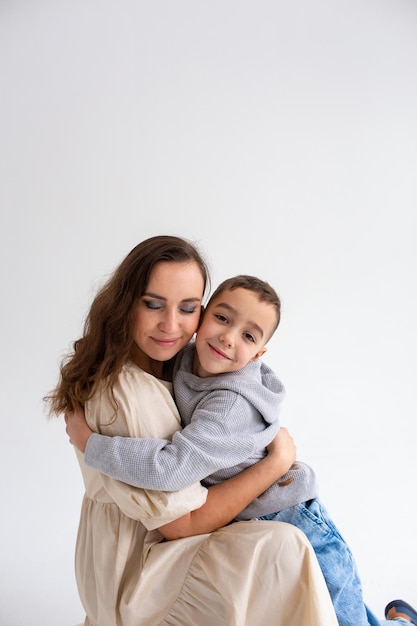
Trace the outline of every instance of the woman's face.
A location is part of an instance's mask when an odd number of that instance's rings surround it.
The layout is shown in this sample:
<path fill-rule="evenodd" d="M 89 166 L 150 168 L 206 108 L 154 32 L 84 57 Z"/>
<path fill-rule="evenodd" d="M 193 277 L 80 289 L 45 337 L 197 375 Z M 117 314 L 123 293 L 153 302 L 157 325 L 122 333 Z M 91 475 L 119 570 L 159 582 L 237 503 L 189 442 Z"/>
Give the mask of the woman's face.
<path fill-rule="evenodd" d="M 132 358 L 140 368 L 151 373 L 155 373 L 155 361 L 167 361 L 177 354 L 189 341 L 195 332 L 199 323 L 204 286 L 204 281 L 198 265 L 193 261 L 181 263 L 164 261 L 157 264 L 153 269 L 145 292 L 138 302 L 134 310 L 133 333 L 135 348 Z"/>

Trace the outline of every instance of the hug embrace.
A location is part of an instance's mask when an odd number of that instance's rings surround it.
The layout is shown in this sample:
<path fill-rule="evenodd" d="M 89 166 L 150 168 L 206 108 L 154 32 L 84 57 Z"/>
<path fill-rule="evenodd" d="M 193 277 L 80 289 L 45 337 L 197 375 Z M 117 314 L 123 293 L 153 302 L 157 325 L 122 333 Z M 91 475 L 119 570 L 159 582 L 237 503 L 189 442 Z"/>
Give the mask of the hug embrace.
<path fill-rule="evenodd" d="M 296 459 L 295 444 L 289 432 L 278 421 L 285 388 L 261 357 L 280 320 L 280 299 L 273 288 L 258 277 L 242 275 L 225 280 L 214 292 L 203 312 L 202 303 L 209 281 L 207 265 L 195 245 L 179 237 L 159 236 L 143 241 L 130 252 L 94 299 L 85 323 L 83 336 L 75 342 L 73 352 L 63 361 L 57 386 L 47 398 L 52 415 L 66 414 L 67 431 L 77 451 L 86 491 L 83 501 L 76 550 L 76 576 L 80 597 L 86 612 L 85 626 L 219 625 L 254 626 L 261 623 L 276 626 L 373 626 L 417 623 L 415 610 L 402 600 L 387 604 L 385 620 L 379 620 L 365 605 L 358 573 L 351 552 L 319 499 L 314 470 Z"/>

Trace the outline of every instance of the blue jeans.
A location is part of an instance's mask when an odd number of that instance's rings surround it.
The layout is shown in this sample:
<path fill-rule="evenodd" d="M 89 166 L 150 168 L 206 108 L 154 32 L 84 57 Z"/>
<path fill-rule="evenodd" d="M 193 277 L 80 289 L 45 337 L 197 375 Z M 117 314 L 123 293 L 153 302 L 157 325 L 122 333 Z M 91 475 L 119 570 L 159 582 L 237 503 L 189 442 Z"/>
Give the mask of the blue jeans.
<path fill-rule="evenodd" d="M 282 511 L 264 516 L 258 519 L 287 522 L 295 526 L 304 532 L 313 547 L 330 593 L 338 621 L 340 626 L 370 626 L 395 625 L 411 626 L 405 619 L 392 620 L 380 620 L 364 605 L 362 588 L 357 569 L 351 551 L 330 518 L 325 508 L 317 498 L 305 503 L 293 506 Z"/>

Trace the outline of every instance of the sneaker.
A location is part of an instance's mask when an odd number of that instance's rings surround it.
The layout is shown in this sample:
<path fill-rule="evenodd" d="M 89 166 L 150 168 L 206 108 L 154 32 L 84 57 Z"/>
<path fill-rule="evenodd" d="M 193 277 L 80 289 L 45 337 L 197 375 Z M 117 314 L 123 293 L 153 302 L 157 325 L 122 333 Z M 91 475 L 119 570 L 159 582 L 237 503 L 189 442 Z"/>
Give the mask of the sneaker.
<path fill-rule="evenodd" d="M 397 618 L 402 618 L 417 626 L 417 614 L 416 610 L 403 600 L 394 600 L 387 605 L 385 609 L 385 615 L 386 619 L 390 620 L 394 620 Z"/>

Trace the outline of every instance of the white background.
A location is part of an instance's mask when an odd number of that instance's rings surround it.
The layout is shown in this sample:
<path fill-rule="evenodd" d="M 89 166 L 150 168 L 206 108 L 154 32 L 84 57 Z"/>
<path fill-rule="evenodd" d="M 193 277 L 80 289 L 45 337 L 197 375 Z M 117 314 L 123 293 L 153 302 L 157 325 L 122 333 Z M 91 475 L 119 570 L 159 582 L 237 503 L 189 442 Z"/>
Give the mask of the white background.
<path fill-rule="evenodd" d="M 2 494 L 0 623 L 5 626 L 72 626 L 84 619 L 73 577 L 74 544 L 83 489 L 76 459 L 60 419 L 47 421 L 40 398 L 56 383 L 59 361 L 79 334 L 94 291 L 136 243 L 153 234 L 176 234 L 197 241 L 212 265 L 214 283 L 236 273 L 255 273 L 275 285 L 283 301 L 283 320 L 266 357 L 288 388 L 281 418 L 295 436 L 300 457 L 316 467 L 322 497 L 356 556 L 368 604 L 382 619 L 385 603 L 399 596 L 417 605 L 415 520 L 416 516 L 416 365 L 417 65 L 417 3 L 413 0 L 260 0 L 162 1 L 118 0 L 0 1 L 1 260 L 1 358 L 2 412 L 0 446 Z"/>

